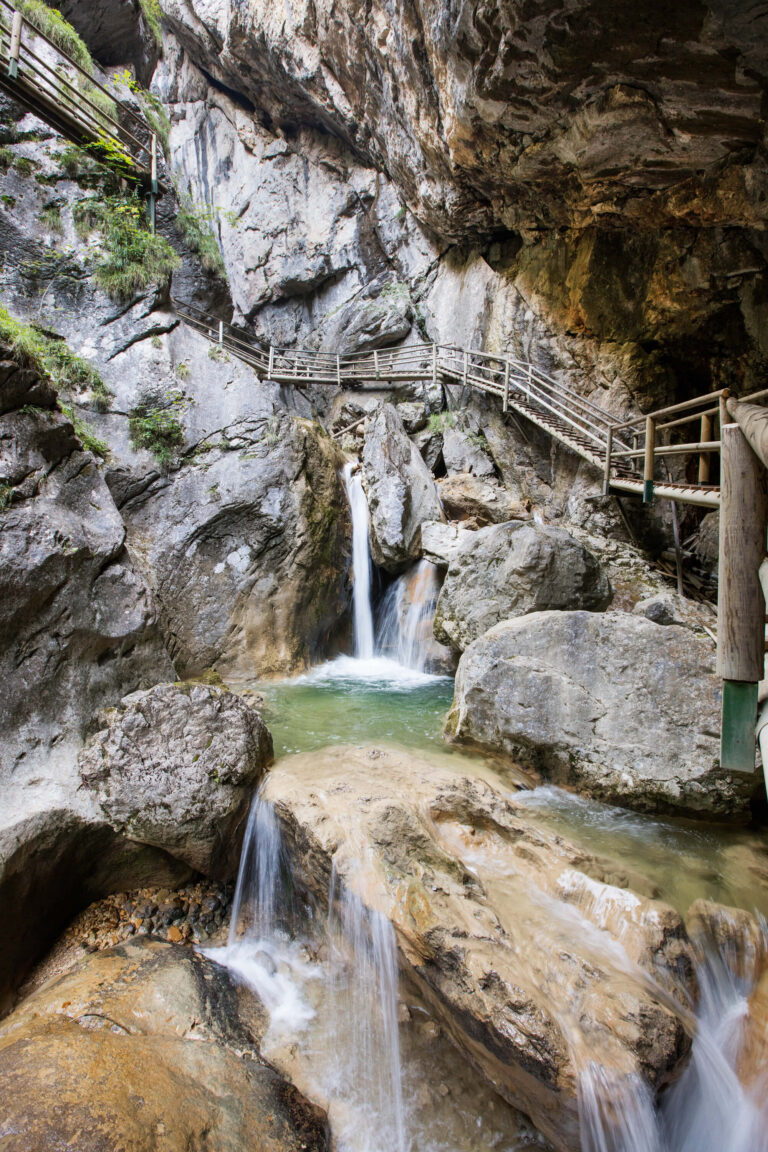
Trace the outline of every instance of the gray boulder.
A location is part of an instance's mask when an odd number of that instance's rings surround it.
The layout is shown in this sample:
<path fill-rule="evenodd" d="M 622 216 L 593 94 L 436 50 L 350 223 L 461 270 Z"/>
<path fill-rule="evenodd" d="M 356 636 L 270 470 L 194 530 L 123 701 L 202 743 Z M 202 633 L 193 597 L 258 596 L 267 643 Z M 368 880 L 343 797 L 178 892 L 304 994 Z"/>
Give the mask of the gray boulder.
<path fill-rule="evenodd" d="M 573 785 L 593 797 L 645 811 L 666 812 L 732 820 L 748 817 L 750 800 L 761 783 L 755 774 L 743 775 L 719 768 L 720 684 L 715 673 L 712 644 L 677 626 L 660 627 L 644 618 L 623 613 L 555 612 L 549 610 L 498 624 L 468 648 L 458 666 L 454 701 L 446 731 L 456 739 L 501 752 L 557 783 Z"/>
<path fill-rule="evenodd" d="M 434 626 L 436 639 L 460 651 L 502 620 L 548 609 L 574 609 L 603 610 L 611 600 L 610 584 L 598 560 L 590 551 L 563 530 L 518 521 L 482 528 L 465 540 L 451 561 L 438 603 Z"/>
<path fill-rule="evenodd" d="M 448 475 L 470 473 L 479 477 L 493 477 L 496 473 L 494 462 L 485 447 L 485 439 L 477 432 L 449 425 L 443 430 L 442 455 Z"/>
<path fill-rule="evenodd" d="M 438 521 L 444 518 L 434 481 L 416 445 L 409 440 L 401 418 L 392 404 L 384 404 L 368 426 L 363 454 L 363 476 L 370 509 L 373 559 L 389 571 L 397 572 L 419 556 L 421 527 L 425 521 Z"/>
<path fill-rule="evenodd" d="M 716 631 L 717 619 L 714 610 L 707 604 L 694 601 L 669 591 L 663 591 L 635 603 L 632 609 L 633 614 L 643 616 L 657 624 L 664 626 L 671 625 L 678 625 L 701 631 L 707 626 L 711 631 Z"/>
<path fill-rule="evenodd" d="M 158 847 L 207 875 L 224 876 L 231 874 L 239 853 L 238 828 L 245 814 L 252 791 L 273 755 L 271 735 L 258 714 L 233 693 L 201 684 L 183 685 L 161 684 L 148 691 L 133 693 L 106 716 L 108 726 L 91 737 L 78 757 L 83 784 L 92 793 L 107 822 L 131 840 Z"/>

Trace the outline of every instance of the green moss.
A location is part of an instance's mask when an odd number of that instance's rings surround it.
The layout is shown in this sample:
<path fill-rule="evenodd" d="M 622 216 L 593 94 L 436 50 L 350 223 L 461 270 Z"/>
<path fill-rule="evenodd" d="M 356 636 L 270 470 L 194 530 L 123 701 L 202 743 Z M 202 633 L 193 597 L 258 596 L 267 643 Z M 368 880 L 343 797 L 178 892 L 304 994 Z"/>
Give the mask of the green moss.
<path fill-rule="evenodd" d="M 39 329 L 14 319 L 4 307 L 0 306 L 0 339 L 9 344 L 22 362 L 49 377 L 57 390 L 69 394 L 90 390 L 103 406 L 107 407 L 112 395 L 98 371 L 93 365 L 73 353 L 65 341 L 47 335 Z"/>
<path fill-rule="evenodd" d="M 163 44 L 161 21 L 162 17 L 162 12 L 160 0 L 139 0 L 139 4 L 146 23 L 153 37 L 160 48 L 162 48 Z"/>
<path fill-rule="evenodd" d="M 11 167 L 20 175 L 24 177 L 28 177 L 32 175 L 35 167 L 35 162 L 26 157 L 20 156 L 16 156 Z"/>
<path fill-rule="evenodd" d="M 196 204 L 190 195 L 182 195 L 180 199 L 176 222 L 187 244 L 198 256 L 203 267 L 222 278 L 226 278 L 226 267 L 213 229 L 217 218 L 216 210 L 204 204 Z"/>
<path fill-rule="evenodd" d="M 0 146 L 0 171 L 7 172 L 14 162 L 15 158 L 15 154 L 11 148 L 7 146 Z"/>
<path fill-rule="evenodd" d="M 85 44 L 72 26 L 66 21 L 58 10 L 49 6 L 41 0 L 15 0 L 17 9 L 21 11 L 22 15 L 41 31 L 79 65 L 83 69 L 90 73 L 93 69 L 93 60 Z"/>
<path fill-rule="evenodd" d="M 428 421 L 428 429 L 432 432 L 441 432 L 448 427 L 453 428 L 456 424 L 456 420 L 455 415 L 451 412 L 447 411 L 430 415 Z"/>
<path fill-rule="evenodd" d="M 39 222 L 44 229 L 59 234 L 63 233 L 63 225 L 61 213 L 62 201 L 56 200 L 45 204 L 38 217 Z"/>
<path fill-rule="evenodd" d="M 0 512 L 4 512 L 10 504 L 13 490 L 12 486 L 6 482 L 2 482 L 0 485 Z"/>
<path fill-rule="evenodd" d="M 104 195 L 118 195 L 120 191 L 120 178 L 119 173 L 105 165 L 85 150 L 74 145 L 68 145 L 64 150 L 51 153 L 51 158 L 61 165 L 61 177 L 75 181 L 84 189 L 97 190 Z"/>
<path fill-rule="evenodd" d="M 12 196 L 7 194 L 3 194 L 0 198 L 0 200 L 4 206 L 9 209 L 15 207 L 16 202 L 16 198 Z"/>
<path fill-rule="evenodd" d="M 74 211 L 75 225 L 81 237 L 95 230 L 101 234 L 102 243 L 93 271 L 97 281 L 106 292 L 117 299 L 128 299 L 135 293 L 164 280 L 180 262 L 177 254 L 165 239 L 149 230 L 142 205 L 135 196 L 89 198 L 78 203 Z"/>
<path fill-rule="evenodd" d="M 98 438 L 92 426 L 77 415 L 71 405 L 60 404 L 61 411 L 72 423 L 76 435 L 86 450 L 104 459 L 108 454 L 108 447 L 106 443 Z"/>
<path fill-rule="evenodd" d="M 129 432 L 132 445 L 136 448 L 144 448 L 153 453 L 158 461 L 164 468 L 168 468 L 176 458 L 185 438 L 183 426 L 175 414 L 175 410 L 181 402 L 179 397 L 164 397 L 153 395 L 140 402 L 129 413 Z"/>

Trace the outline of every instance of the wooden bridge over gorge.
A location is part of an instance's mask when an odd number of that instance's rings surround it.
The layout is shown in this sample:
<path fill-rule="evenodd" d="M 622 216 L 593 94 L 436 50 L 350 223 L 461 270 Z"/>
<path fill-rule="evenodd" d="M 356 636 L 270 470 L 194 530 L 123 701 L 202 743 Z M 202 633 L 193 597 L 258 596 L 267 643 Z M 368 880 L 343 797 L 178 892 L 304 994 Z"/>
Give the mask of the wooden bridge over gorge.
<path fill-rule="evenodd" d="M 158 175 L 158 144 L 156 134 L 139 114 L 64 51 L 40 28 L 7 0 L 0 0 L 0 90 L 74 144 L 88 150 L 94 159 L 111 166 L 123 178 L 141 187 L 150 196 L 150 217 L 154 227 L 154 198 L 163 191 Z"/>
<path fill-rule="evenodd" d="M 185 304 L 173 302 L 179 317 L 214 344 L 250 365 L 260 380 L 295 386 L 306 384 L 352 388 L 370 385 L 382 387 L 417 381 L 459 387 L 497 397 L 503 412 L 513 412 L 542 429 L 554 440 L 592 465 L 602 476 L 603 494 L 633 493 L 647 504 L 658 498 L 721 511 L 718 607 L 718 672 L 723 680 L 721 764 L 735 770 L 753 772 L 758 683 L 764 679 L 765 603 L 768 596 L 768 562 L 762 569 L 766 594 L 759 578 L 766 552 L 768 431 L 762 448 L 753 425 L 768 427 L 768 411 L 755 403 L 768 397 L 768 388 L 735 401 L 726 390 L 716 391 L 627 420 L 620 420 L 529 362 L 510 355 L 425 343 L 361 353 L 342 354 L 267 347 L 229 325 Z M 671 479 L 668 461 L 676 457 L 686 461 L 686 470 L 695 469 L 695 480 Z"/>

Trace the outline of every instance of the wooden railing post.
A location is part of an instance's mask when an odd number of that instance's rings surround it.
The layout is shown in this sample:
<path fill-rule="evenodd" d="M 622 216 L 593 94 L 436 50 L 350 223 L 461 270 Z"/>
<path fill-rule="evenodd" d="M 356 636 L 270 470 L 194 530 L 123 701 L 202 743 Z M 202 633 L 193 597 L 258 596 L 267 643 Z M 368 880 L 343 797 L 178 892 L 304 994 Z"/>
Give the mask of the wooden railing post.
<path fill-rule="evenodd" d="M 18 79 L 18 70 L 20 51 L 23 20 L 21 11 L 15 10 L 12 20 L 9 57 L 8 72 L 9 77 L 13 79 Z"/>
<path fill-rule="evenodd" d="M 337 353 L 336 357 L 337 379 L 337 383 L 340 387 L 342 382 L 341 371 L 341 363 L 340 354 Z"/>
<path fill-rule="evenodd" d="M 222 320 L 219 321 L 218 339 L 218 343 L 221 347 L 223 344 L 223 331 L 224 325 Z"/>
<path fill-rule="evenodd" d="M 710 456 L 709 452 L 704 452 L 699 454 L 698 477 L 698 483 L 704 485 L 708 484 L 710 479 Z M 711 415 L 705 413 L 701 416 L 700 429 L 700 442 L 705 443 L 712 441 L 713 425 L 713 421 Z"/>
<path fill-rule="evenodd" d="M 505 364 L 504 386 L 503 409 L 504 414 L 508 411 L 509 392 L 510 382 L 510 366 L 509 359 L 506 359 Z"/>
<path fill-rule="evenodd" d="M 270 343 L 269 351 L 269 355 L 268 374 L 267 379 L 270 380 L 272 379 L 273 370 L 274 366 L 274 348 Z"/>
<path fill-rule="evenodd" d="M 468 351 L 464 349 L 463 358 L 463 385 L 465 388 L 467 384 L 468 368 Z"/>
<path fill-rule="evenodd" d="M 649 415 L 646 419 L 646 427 L 645 431 L 646 439 L 645 443 L 643 503 L 650 504 L 653 500 L 654 471 L 655 461 L 655 422 Z"/>
<path fill-rule="evenodd" d="M 721 492 L 719 544 L 717 673 L 723 680 L 721 743 L 721 767 L 751 773 L 755 766 L 755 727 L 759 681 L 763 679 L 764 661 L 765 602 L 758 572 L 765 555 L 768 502 L 765 471 L 737 423 L 721 425 Z"/>
<path fill-rule="evenodd" d="M 437 345 L 433 341 L 432 350 L 432 380 L 433 384 L 437 384 Z"/>
<path fill-rule="evenodd" d="M 610 489 L 613 430 L 612 425 L 609 425 L 607 430 L 606 445 L 606 451 L 603 482 L 603 495 L 608 497 Z"/>
<path fill-rule="evenodd" d="M 378 351 L 374 349 L 373 357 L 374 355 L 374 360 L 375 378 L 378 380 L 380 377 L 378 355 Z"/>

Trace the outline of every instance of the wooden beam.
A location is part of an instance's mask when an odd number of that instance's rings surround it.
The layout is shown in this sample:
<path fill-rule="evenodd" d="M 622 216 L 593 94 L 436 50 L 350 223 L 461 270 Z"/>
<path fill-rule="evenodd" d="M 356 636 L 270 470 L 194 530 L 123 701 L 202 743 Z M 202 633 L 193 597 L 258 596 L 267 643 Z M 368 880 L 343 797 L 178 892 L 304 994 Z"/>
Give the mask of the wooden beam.
<path fill-rule="evenodd" d="M 763 678 L 764 661 L 763 656 L 765 603 L 759 577 L 760 566 L 765 556 L 768 513 L 765 472 L 737 424 L 726 424 L 722 429 L 718 602 L 718 675 L 725 680 L 756 683 Z"/>
<path fill-rule="evenodd" d="M 708 484 L 710 479 L 710 459 L 708 453 L 700 453 L 699 459 L 698 478 L 699 484 Z M 705 413 L 701 415 L 700 434 L 701 443 L 711 441 L 712 437 L 713 423 L 711 414 Z"/>

